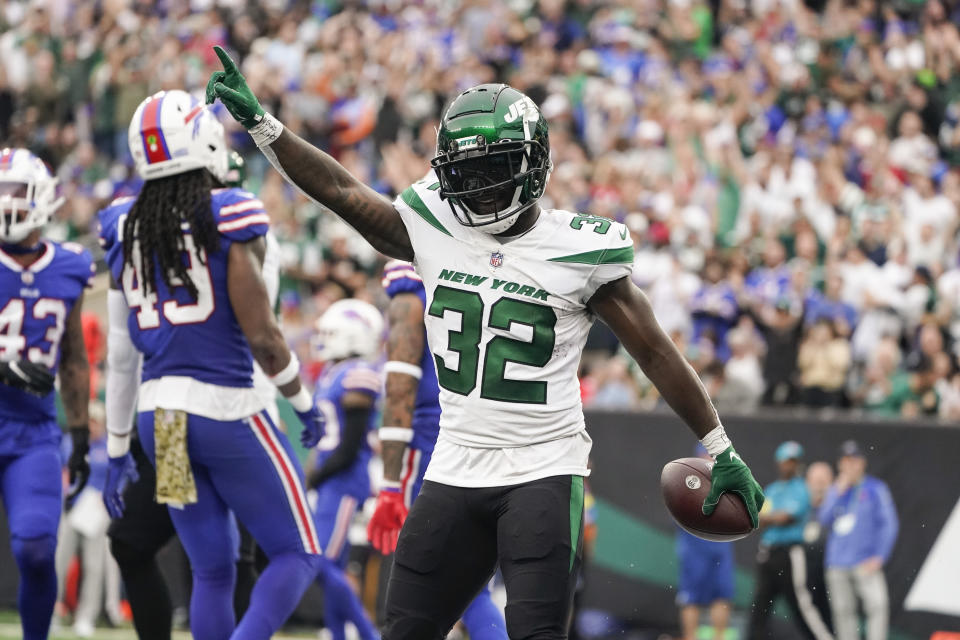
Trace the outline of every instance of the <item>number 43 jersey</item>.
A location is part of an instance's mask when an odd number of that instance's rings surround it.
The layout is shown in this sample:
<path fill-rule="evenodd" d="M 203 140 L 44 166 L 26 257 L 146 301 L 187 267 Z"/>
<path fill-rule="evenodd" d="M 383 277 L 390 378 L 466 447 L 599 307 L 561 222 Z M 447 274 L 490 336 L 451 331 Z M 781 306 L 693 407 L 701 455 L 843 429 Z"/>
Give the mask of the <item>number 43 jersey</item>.
<path fill-rule="evenodd" d="M 167 289 L 158 271 L 156 278 L 157 292 L 145 293 L 140 273 L 139 241 L 133 249 L 135 268 L 124 263 L 123 227 L 136 198 L 119 199 L 100 212 L 101 240 L 112 276 L 119 285 L 129 308 L 128 327 L 132 342 L 144 356 L 139 402 L 140 412 L 157 408 L 180 409 L 213 419 L 224 420 L 240 419 L 262 410 L 263 402 L 252 390 L 252 354 L 231 306 L 227 291 L 227 256 L 232 243 L 250 241 L 268 232 L 269 219 L 261 202 L 251 193 L 238 189 L 214 189 L 211 195 L 214 220 L 220 235 L 220 250 L 198 260 L 190 233 L 185 231 L 185 250 L 183 257 L 198 292 L 198 298 L 193 300 L 184 286 Z"/>
<path fill-rule="evenodd" d="M 543 210 L 532 229 L 508 241 L 458 223 L 447 203 L 441 200 L 433 171 L 402 193 L 394 203 L 409 233 L 415 254 L 415 265 L 427 292 L 425 319 L 429 345 L 434 355 L 441 399 L 440 437 L 425 478 L 458 486 L 503 486 L 561 474 L 586 475 L 590 440 L 585 431 L 577 372 L 581 355 L 593 319 L 586 304 L 600 286 L 630 274 L 633 261 L 633 242 L 624 226 L 608 219 L 558 210 Z"/>
<path fill-rule="evenodd" d="M 65 332 L 67 319 L 93 275 L 93 262 L 90 253 L 80 245 L 73 243 L 59 244 L 45 239 L 42 253 L 32 265 L 24 268 L 10 255 L 0 249 L 0 361 L 25 360 L 45 366 L 56 374 L 60 358 L 60 345 Z M 17 440 L 27 442 L 39 439 L 50 439 L 51 433 L 59 433 L 56 427 L 55 392 L 40 398 L 0 383 L 0 422 L 31 423 Z M 7 453 L 14 444 L 7 437 L 0 445 L 0 455 Z M 54 431 L 42 430 L 36 423 L 52 423 Z"/>

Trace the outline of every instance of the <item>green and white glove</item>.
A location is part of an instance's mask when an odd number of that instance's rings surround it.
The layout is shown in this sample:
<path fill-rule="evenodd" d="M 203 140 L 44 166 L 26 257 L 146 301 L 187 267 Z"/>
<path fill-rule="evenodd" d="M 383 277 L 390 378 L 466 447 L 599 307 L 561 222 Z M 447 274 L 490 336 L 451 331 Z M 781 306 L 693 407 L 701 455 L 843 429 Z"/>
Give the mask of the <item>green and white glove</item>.
<path fill-rule="evenodd" d="M 745 504 L 754 530 L 759 526 L 758 514 L 763 505 L 765 498 L 760 485 L 754 478 L 750 470 L 731 445 L 715 456 L 715 463 L 712 469 L 711 480 L 711 489 L 702 506 L 703 513 L 708 516 L 713 513 L 723 493 L 730 492 L 738 494 Z"/>
<path fill-rule="evenodd" d="M 215 46 L 214 50 L 224 67 L 224 71 L 217 71 L 212 74 L 206 88 L 206 104 L 212 104 L 218 97 L 234 119 L 238 121 L 242 126 L 249 130 L 261 123 L 265 116 L 265 112 L 256 97 L 249 88 L 245 79 L 230 56 L 220 46 Z"/>

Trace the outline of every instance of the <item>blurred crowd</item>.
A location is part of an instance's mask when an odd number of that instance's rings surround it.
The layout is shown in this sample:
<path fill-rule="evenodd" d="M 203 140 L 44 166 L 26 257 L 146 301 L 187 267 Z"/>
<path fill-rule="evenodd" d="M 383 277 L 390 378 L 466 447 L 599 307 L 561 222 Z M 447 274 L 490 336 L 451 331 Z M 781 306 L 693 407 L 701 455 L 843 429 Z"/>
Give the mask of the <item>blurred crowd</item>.
<path fill-rule="evenodd" d="M 52 234 L 82 241 L 91 235 L 95 211 L 111 198 L 137 190 L 126 147 L 128 120 L 142 97 L 162 88 L 185 88 L 200 94 L 216 61 L 211 46 L 221 44 L 237 57 L 253 91 L 287 126 L 336 156 L 352 172 L 390 197 L 426 172 L 442 107 L 456 92 L 481 82 L 506 81 L 534 98 L 548 119 L 555 169 L 542 204 L 621 219 L 633 233 L 636 249 L 635 282 L 646 290 L 664 326 L 706 382 L 721 409 L 777 405 L 861 408 L 880 415 L 960 417 L 960 268 L 956 236 L 960 203 L 960 12 L 959 0 L 336 0 L 132 0 L 7 2 L 0 3 L 0 140 L 31 148 L 57 168 L 67 199 Z M 383 303 L 378 274 L 384 260 L 348 227 L 286 185 L 227 116 L 231 142 L 249 160 L 250 182 L 270 210 L 285 266 L 280 305 L 289 338 L 307 357 L 312 320 L 333 300 L 349 295 Z M 655 406 L 657 393 L 599 326 L 581 370 L 587 406 Z"/>

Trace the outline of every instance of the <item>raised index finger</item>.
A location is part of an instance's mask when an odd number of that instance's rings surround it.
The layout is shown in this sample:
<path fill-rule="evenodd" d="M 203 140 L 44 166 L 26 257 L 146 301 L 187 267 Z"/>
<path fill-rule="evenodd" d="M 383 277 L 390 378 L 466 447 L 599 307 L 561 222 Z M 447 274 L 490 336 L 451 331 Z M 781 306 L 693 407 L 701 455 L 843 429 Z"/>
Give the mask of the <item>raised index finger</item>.
<path fill-rule="evenodd" d="M 240 73 L 231 57 L 227 54 L 225 50 L 219 46 L 214 46 L 214 50 L 226 72 Z"/>

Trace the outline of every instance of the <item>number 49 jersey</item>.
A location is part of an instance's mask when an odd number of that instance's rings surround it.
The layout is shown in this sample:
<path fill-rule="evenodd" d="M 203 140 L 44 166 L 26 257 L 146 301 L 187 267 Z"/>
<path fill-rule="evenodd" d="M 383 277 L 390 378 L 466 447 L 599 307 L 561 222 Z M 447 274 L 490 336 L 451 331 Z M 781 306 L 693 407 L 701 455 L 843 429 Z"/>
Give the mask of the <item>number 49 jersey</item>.
<path fill-rule="evenodd" d="M 46 366 L 55 374 L 60 360 L 60 344 L 65 331 L 67 318 L 88 284 L 94 268 L 91 254 L 79 244 L 44 241 L 42 254 L 33 264 L 25 268 L 20 266 L 12 256 L 0 249 L 0 360 L 9 361 L 24 359 Z M 0 421 L 13 421 L 26 423 L 55 421 L 56 415 L 53 392 L 44 397 L 37 397 L 20 390 L 0 384 Z"/>
<path fill-rule="evenodd" d="M 442 411 L 438 443 L 426 478 L 460 486 L 490 486 L 523 482 L 547 475 L 585 474 L 589 440 L 585 432 L 577 373 L 581 354 L 593 319 L 586 304 L 601 285 L 631 274 L 633 259 L 632 240 L 624 226 L 611 220 L 559 210 L 543 210 L 532 229 L 508 242 L 459 223 L 438 193 L 438 182 L 433 172 L 403 192 L 394 203 L 406 227 L 413 246 L 417 271 L 423 280 L 427 295 L 425 323 L 436 365 Z M 500 461 L 476 462 L 477 449 L 516 449 L 538 447 L 541 453 L 521 464 L 521 451 Z"/>
<path fill-rule="evenodd" d="M 198 261 L 189 231 L 185 235 L 184 261 L 188 261 L 189 272 L 198 292 L 197 300 L 192 299 L 185 287 L 167 288 L 158 272 L 156 279 L 157 291 L 145 295 L 140 281 L 139 266 L 139 247 L 133 248 L 135 268 L 124 264 L 123 225 L 136 198 L 120 198 L 100 212 L 101 242 L 106 251 L 106 260 L 114 279 L 120 286 L 130 311 L 128 326 L 132 342 L 144 356 L 142 379 L 144 383 L 161 378 L 190 379 L 221 387 L 252 387 L 252 354 L 235 316 L 227 295 L 227 260 L 229 248 L 233 242 L 246 242 L 267 234 L 269 219 L 261 202 L 252 194 L 236 188 L 212 190 L 212 210 L 220 237 L 220 250 Z M 141 388 L 140 411 L 149 409 L 144 405 L 145 389 Z M 213 418 L 209 413 L 190 408 L 185 409 Z M 241 413 L 249 412 L 252 407 L 245 407 Z"/>

